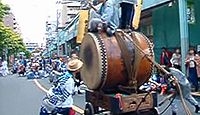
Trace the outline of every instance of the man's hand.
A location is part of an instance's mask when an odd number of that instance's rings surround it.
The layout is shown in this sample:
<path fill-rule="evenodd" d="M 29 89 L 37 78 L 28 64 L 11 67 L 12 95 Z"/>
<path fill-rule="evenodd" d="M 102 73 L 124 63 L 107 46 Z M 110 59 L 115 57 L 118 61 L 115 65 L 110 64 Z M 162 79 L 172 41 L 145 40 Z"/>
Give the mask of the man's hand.
<path fill-rule="evenodd" d="M 97 12 L 97 10 L 94 6 L 91 1 L 88 1 L 89 6 L 93 9 L 95 9 L 93 10 Z"/>

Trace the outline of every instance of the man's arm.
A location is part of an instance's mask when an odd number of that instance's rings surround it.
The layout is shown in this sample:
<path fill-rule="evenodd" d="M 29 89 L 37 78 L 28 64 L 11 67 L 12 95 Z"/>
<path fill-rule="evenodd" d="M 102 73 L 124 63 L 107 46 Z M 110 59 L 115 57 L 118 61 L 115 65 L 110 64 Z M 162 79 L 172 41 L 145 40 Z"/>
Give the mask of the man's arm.
<path fill-rule="evenodd" d="M 113 4 L 109 3 L 106 3 L 106 5 L 103 13 L 101 17 L 102 21 L 106 23 L 106 24 L 110 21 L 112 16 L 113 16 Z"/>

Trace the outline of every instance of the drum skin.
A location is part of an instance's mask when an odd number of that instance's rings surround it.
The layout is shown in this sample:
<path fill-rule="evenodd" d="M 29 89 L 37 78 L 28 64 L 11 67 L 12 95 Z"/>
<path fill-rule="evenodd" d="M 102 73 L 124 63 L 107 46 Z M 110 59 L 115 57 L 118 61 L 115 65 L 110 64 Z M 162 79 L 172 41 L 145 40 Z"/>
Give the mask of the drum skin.
<path fill-rule="evenodd" d="M 126 67 L 122 53 L 123 49 L 119 46 L 118 39 L 117 41 L 116 36 L 109 37 L 104 33 L 98 34 L 100 33 L 87 33 L 84 37 L 83 41 L 81 45 L 80 53 L 80 57 L 84 64 L 82 69 L 81 70 L 81 77 L 82 79 L 89 89 L 94 90 L 117 89 L 118 85 L 129 86 L 130 82 L 130 77 L 128 76 L 129 74 Z M 132 67 L 133 74 L 132 74 L 131 78 L 137 81 L 137 86 L 140 86 L 150 78 L 153 66 L 153 65 L 148 59 L 144 57 L 145 55 L 136 47 L 135 46 L 136 43 L 152 60 L 154 58 L 153 51 L 151 47 L 150 43 L 147 38 L 143 35 L 139 33 L 135 32 L 133 32 L 133 36 L 130 38 L 134 41 L 135 45 L 131 41 L 126 41 L 127 45 L 127 47 L 126 51 L 131 51 L 129 52 L 128 52 L 133 59 L 133 62 L 131 63 Z M 119 35 L 119 37 L 124 35 L 121 34 L 117 34 Z"/>

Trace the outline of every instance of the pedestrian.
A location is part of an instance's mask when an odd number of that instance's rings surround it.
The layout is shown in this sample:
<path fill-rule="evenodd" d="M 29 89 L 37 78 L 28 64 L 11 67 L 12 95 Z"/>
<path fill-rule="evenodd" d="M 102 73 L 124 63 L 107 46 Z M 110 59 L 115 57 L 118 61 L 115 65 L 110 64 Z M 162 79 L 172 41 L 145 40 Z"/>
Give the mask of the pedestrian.
<path fill-rule="evenodd" d="M 2 75 L 5 76 L 9 74 L 8 65 L 7 61 L 2 59 L 2 70 L 1 68 L 2 72 Z"/>
<path fill-rule="evenodd" d="M 47 95 L 43 100 L 42 107 L 41 105 L 40 115 L 55 115 L 58 113 L 62 115 L 74 115 L 74 113 L 69 113 L 72 112 L 73 99 L 74 89 L 75 82 L 74 81 L 74 77 L 79 73 L 81 68 L 83 64 L 83 62 L 78 59 L 73 59 L 75 60 L 70 60 L 67 65 L 68 71 L 63 74 L 58 78 L 57 85 L 51 87 Z"/>
<path fill-rule="evenodd" d="M 196 53 L 195 49 L 194 48 L 190 48 L 188 52 L 188 55 L 186 57 L 186 62 L 185 60 L 187 71 L 188 79 L 192 84 L 194 87 L 196 92 L 197 92 L 199 88 L 198 85 L 197 72 L 197 68 L 196 70 L 197 66 L 197 61 L 195 57 Z"/>
<path fill-rule="evenodd" d="M 16 74 L 17 72 L 18 65 L 17 64 L 17 58 L 15 58 L 13 65 L 13 74 Z"/>
<path fill-rule="evenodd" d="M 108 36 L 112 36 L 115 32 L 116 30 L 119 26 L 119 3 L 114 0 L 98 0 L 98 3 L 101 3 L 100 8 L 93 8 L 95 7 L 91 4 L 93 3 L 89 3 L 90 5 L 94 10 L 91 11 L 90 15 L 91 17 L 90 16 L 89 26 L 89 30 L 93 32 L 97 32 L 100 29 L 105 30 Z"/>
<path fill-rule="evenodd" d="M 181 69 L 181 56 L 180 49 L 178 48 L 176 48 L 174 53 L 172 55 L 172 59 L 171 57 L 170 61 L 173 67 L 178 68 L 180 71 Z"/>
<path fill-rule="evenodd" d="M 7 61 L 3 59 L 0 57 L 0 74 L 1 76 L 5 76 L 9 74 L 8 65 Z"/>
<path fill-rule="evenodd" d="M 162 51 L 160 57 L 160 63 L 161 65 L 165 65 L 167 67 L 171 67 L 171 65 L 170 61 L 172 53 L 170 51 L 169 52 L 167 48 L 163 47 L 162 46 Z"/>
<path fill-rule="evenodd" d="M 132 28 L 132 22 L 134 14 L 134 4 L 137 4 L 137 1 L 135 0 L 121 0 L 120 4 L 121 10 L 120 26 L 121 29 L 128 29 Z"/>
<path fill-rule="evenodd" d="M 198 53 L 196 55 L 197 68 L 198 82 L 200 79 L 200 51 L 198 51 Z"/>
<path fill-rule="evenodd" d="M 26 69 L 26 64 L 27 66 L 26 61 L 23 56 L 24 55 L 20 55 L 19 58 L 18 63 L 17 61 L 18 68 L 18 72 L 19 76 L 23 75 L 24 76 Z"/>
<path fill-rule="evenodd" d="M 3 62 L 1 56 L 0 59 L 0 76 L 3 76 L 3 72 L 2 63 Z"/>
<path fill-rule="evenodd" d="M 168 77 L 173 75 L 177 80 L 181 88 L 183 97 L 184 98 L 192 105 L 195 107 L 195 113 L 198 113 L 200 110 L 200 108 L 197 101 L 196 100 L 191 94 L 191 86 L 184 73 L 183 73 L 178 69 L 174 67 L 170 67 L 169 70 L 170 74 L 167 75 Z M 174 100 L 171 105 L 172 111 L 172 115 L 176 115 L 177 113 L 178 108 L 177 107 L 177 102 L 180 98 L 179 94 L 176 94 L 176 98 Z"/>

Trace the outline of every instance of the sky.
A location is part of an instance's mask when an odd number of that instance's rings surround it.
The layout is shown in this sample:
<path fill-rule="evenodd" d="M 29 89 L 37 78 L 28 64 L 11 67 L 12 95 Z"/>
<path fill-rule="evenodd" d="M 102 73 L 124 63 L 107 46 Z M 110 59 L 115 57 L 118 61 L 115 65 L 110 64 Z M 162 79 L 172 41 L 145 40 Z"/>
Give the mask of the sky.
<path fill-rule="evenodd" d="M 3 3 L 9 5 L 13 14 L 15 15 L 17 23 L 18 23 L 21 29 L 22 35 L 23 38 L 25 42 L 29 41 L 32 42 L 43 43 L 45 42 L 44 38 L 45 30 L 45 25 L 48 18 L 48 16 L 52 16 L 56 15 L 55 5 L 56 1 L 55 3 L 56 0 L 2 0 Z"/>

